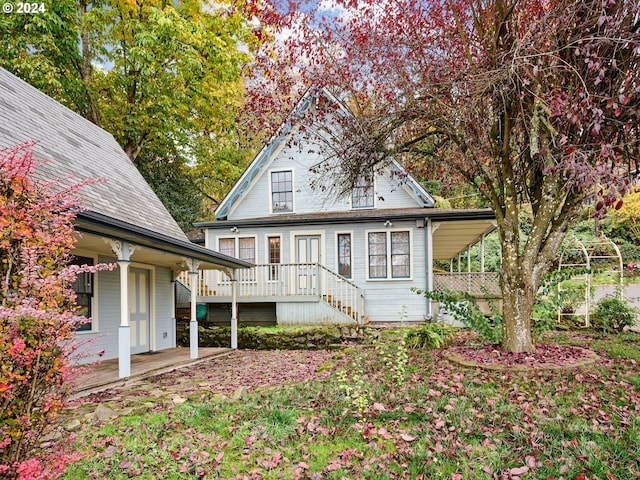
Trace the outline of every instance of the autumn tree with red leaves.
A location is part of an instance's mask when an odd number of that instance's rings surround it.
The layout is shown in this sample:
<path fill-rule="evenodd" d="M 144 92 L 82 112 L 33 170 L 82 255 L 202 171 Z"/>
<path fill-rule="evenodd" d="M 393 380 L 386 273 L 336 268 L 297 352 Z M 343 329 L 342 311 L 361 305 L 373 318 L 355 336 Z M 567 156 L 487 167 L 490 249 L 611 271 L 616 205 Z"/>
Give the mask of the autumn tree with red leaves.
<path fill-rule="evenodd" d="M 46 460 L 32 455 L 39 439 L 64 406 L 75 369 L 71 363 L 77 345 L 74 341 L 75 330 L 88 320 L 76 314 L 73 283 L 79 273 L 113 268 L 113 265 L 84 266 L 71 265 L 71 252 L 76 240 L 73 222 L 79 209 L 77 190 L 88 181 L 63 189 L 34 180 L 35 163 L 31 149 L 32 143 L 0 149 L 0 339 L 0 471 L 0 477 L 21 479 L 56 478 L 72 457 L 62 453 Z"/>
<path fill-rule="evenodd" d="M 343 140 L 326 147 L 327 160 L 317 168 L 332 173 L 332 187 L 339 192 L 348 192 L 360 176 L 380 167 L 391 156 L 402 161 L 411 172 L 471 184 L 496 213 L 502 253 L 501 282 L 504 301 L 502 349 L 509 352 L 534 351 L 531 333 L 531 312 L 541 278 L 549 269 L 570 224 L 586 202 L 593 201 L 598 215 L 610 207 L 620 207 L 620 196 L 628 190 L 628 167 L 638 161 L 640 106 L 640 26 L 638 2 L 627 0 L 526 0 L 385 0 L 381 1 L 337 0 L 310 5 L 295 3 L 279 6 L 283 30 L 293 32 L 281 43 L 280 60 L 289 63 L 307 84 L 329 87 L 353 109 L 354 118 L 345 119 Z M 517 216 L 525 206 L 533 211 L 532 232 L 521 242 Z"/>

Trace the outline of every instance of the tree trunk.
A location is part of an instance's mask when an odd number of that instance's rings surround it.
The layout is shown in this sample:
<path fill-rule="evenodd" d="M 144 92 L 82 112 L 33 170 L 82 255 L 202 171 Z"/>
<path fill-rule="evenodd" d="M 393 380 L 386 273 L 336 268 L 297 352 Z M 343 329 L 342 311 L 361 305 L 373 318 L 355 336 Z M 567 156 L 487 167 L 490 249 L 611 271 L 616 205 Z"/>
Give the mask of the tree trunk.
<path fill-rule="evenodd" d="M 520 267 L 514 272 L 503 265 L 501 273 L 503 297 L 503 326 L 502 351 L 507 352 L 531 352 L 535 350 L 531 335 L 531 315 L 535 299 L 535 289 L 524 280 L 526 274 Z"/>

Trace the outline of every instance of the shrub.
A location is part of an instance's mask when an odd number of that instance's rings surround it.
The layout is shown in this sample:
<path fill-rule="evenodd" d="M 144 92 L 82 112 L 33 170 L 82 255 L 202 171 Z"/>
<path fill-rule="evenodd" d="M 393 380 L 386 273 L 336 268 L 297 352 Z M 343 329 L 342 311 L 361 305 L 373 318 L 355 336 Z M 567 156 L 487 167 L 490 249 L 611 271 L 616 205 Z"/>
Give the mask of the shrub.
<path fill-rule="evenodd" d="M 591 319 L 593 327 L 606 333 L 622 332 L 625 327 L 633 326 L 638 314 L 636 310 L 619 298 L 615 296 L 606 296 L 598 301 L 591 315 Z"/>
<path fill-rule="evenodd" d="M 488 317 L 483 314 L 474 298 L 466 292 L 457 292 L 449 291 L 441 292 L 412 289 L 415 292 L 432 300 L 440 302 L 441 307 L 443 307 L 453 316 L 455 320 L 461 323 L 475 332 L 483 343 L 490 344 L 496 344 L 501 342 L 502 336 L 502 315 L 493 309 L 492 315 Z"/>
<path fill-rule="evenodd" d="M 32 144 L 24 144 L 13 148 L 0 150 L 0 333 L 3 340 L 0 345 L 0 475 L 4 478 L 46 478 L 49 467 L 33 456 L 34 448 L 45 429 L 63 407 L 69 379 L 73 371 L 68 363 L 74 350 L 72 339 L 75 331 L 86 319 L 75 315 L 73 283 L 78 273 L 106 267 L 84 267 L 69 265 L 74 244 L 73 223 L 79 205 L 73 193 L 81 184 L 54 192 L 46 185 L 33 182 L 34 162 L 30 148 Z M 62 455 L 55 459 L 57 469 L 68 457 Z"/>
<path fill-rule="evenodd" d="M 449 340 L 453 337 L 453 330 L 451 327 L 437 323 L 426 323 L 417 329 L 413 329 L 407 332 L 405 336 L 405 345 L 409 348 L 413 349 L 420 348 L 430 348 L 439 349 L 446 345 Z"/>

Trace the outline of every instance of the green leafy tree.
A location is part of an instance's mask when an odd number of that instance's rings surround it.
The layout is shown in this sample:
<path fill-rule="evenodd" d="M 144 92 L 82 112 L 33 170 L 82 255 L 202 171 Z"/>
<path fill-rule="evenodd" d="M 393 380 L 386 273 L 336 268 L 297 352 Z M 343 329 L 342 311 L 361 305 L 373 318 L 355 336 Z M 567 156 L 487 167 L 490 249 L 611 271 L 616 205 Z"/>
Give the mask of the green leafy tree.
<path fill-rule="evenodd" d="M 197 0 L 110 0 L 91 2 L 84 0 L 58 0 L 45 2 L 45 13 L 36 15 L 0 15 L 0 64 L 113 134 L 133 162 L 141 155 L 147 156 L 141 163 L 157 172 L 146 170 L 147 178 L 157 179 L 168 170 L 181 177 L 176 186 L 196 185 L 205 188 L 210 185 L 194 183 L 193 165 L 204 171 L 216 172 L 217 167 L 209 164 L 221 160 L 218 150 L 229 152 L 228 145 L 238 140 L 226 136 L 238 134 L 233 127 L 243 101 L 243 70 L 252 60 L 250 52 L 265 38 L 258 23 L 250 24 L 247 19 L 260 12 L 252 2 L 222 1 L 208 6 Z M 174 200 L 165 196 L 168 190 L 161 188 L 158 192 L 173 215 L 182 216 Z M 243 168 L 244 154 L 236 162 Z M 237 177 L 232 175 L 224 178 L 231 182 Z M 169 153 L 165 160 L 160 153 Z"/>

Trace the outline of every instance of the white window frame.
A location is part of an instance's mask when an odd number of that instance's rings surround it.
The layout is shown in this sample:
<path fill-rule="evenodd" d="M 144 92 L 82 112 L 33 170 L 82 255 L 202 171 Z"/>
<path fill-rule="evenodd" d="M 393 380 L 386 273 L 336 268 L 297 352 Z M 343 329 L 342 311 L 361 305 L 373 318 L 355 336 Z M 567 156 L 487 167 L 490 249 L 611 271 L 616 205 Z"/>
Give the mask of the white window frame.
<path fill-rule="evenodd" d="M 268 171 L 268 178 L 269 196 L 268 200 L 269 204 L 269 213 L 276 215 L 281 215 L 294 213 L 296 209 L 295 206 L 295 193 L 296 189 L 295 184 L 295 170 L 292 168 L 283 168 L 279 169 L 273 169 Z M 291 172 L 292 198 L 292 209 L 285 211 L 273 211 L 273 194 L 272 173 L 281 173 L 283 172 Z"/>
<path fill-rule="evenodd" d="M 365 251 L 366 277 L 367 281 L 409 281 L 413 280 L 414 270 L 413 264 L 414 262 L 414 249 L 413 228 L 394 228 L 392 229 L 373 229 L 365 231 Z M 392 266 L 391 261 L 392 257 L 391 248 L 391 232 L 408 232 L 409 236 L 409 277 L 392 277 Z M 372 278 L 370 275 L 369 250 L 369 233 L 386 233 L 386 254 L 387 270 L 386 277 L 376 277 Z"/>
<path fill-rule="evenodd" d="M 351 209 L 358 210 L 372 209 L 377 208 L 376 179 L 373 175 L 371 183 L 371 192 L 373 203 L 371 206 L 354 206 L 353 201 L 353 197 L 354 191 L 353 189 L 349 198 L 349 204 Z"/>
<path fill-rule="evenodd" d="M 253 238 L 254 242 L 254 263 L 257 262 L 258 256 L 258 236 L 255 234 L 245 234 L 239 233 L 235 235 L 224 235 L 216 237 L 216 251 L 220 254 L 220 240 L 229 239 L 234 239 L 234 258 L 239 258 L 240 239 L 249 238 Z M 225 274 L 219 271 L 218 278 L 218 284 L 230 283 L 230 278 Z M 254 278 L 250 280 L 242 280 L 243 283 L 252 283 L 258 281 Z"/>
<path fill-rule="evenodd" d="M 98 315 L 99 315 L 98 308 L 99 303 L 98 299 L 99 293 L 98 283 L 99 271 L 93 273 L 92 284 L 93 282 L 93 294 L 91 300 L 91 329 L 87 330 L 79 330 L 75 331 L 75 335 L 88 335 L 98 333 L 100 332 L 99 328 Z M 98 254 L 79 250 L 70 252 L 75 256 L 88 258 L 92 258 L 94 266 L 99 264 Z"/>
<path fill-rule="evenodd" d="M 279 238 L 280 242 L 280 265 L 284 264 L 284 252 L 283 235 L 280 233 L 273 234 L 265 234 L 265 264 L 269 265 L 271 260 L 270 255 L 270 245 L 269 238 Z M 271 279 L 271 271 L 269 266 L 269 268 L 266 281 L 275 283 L 281 281 L 281 278 L 275 279 Z"/>
<path fill-rule="evenodd" d="M 355 263 L 354 248 L 355 239 L 353 231 L 335 231 L 335 271 L 338 275 L 342 276 L 340 273 L 340 252 L 339 235 L 350 235 L 351 242 L 350 247 L 350 259 L 351 275 L 348 277 L 342 277 L 348 280 L 353 281 L 355 275 L 354 274 Z"/>

